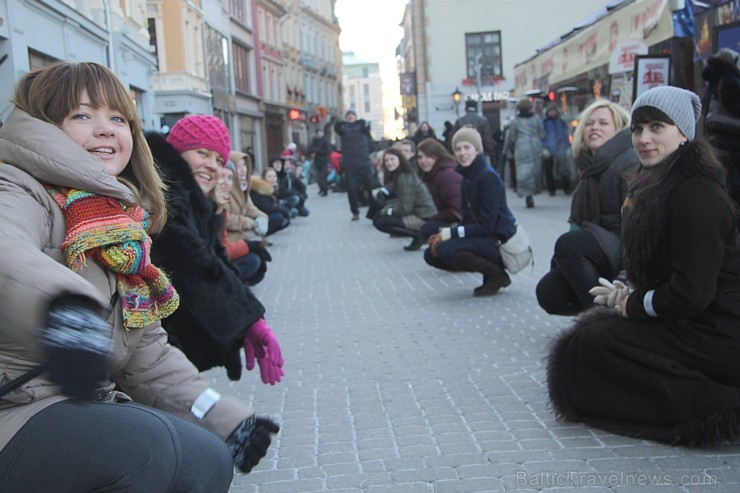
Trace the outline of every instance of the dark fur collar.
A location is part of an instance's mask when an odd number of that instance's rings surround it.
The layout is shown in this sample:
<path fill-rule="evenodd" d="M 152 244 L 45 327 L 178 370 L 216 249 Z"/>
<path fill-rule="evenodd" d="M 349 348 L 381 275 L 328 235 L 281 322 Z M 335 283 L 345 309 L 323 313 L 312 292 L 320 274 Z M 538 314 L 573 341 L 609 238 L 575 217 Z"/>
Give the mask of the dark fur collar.
<path fill-rule="evenodd" d="M 667 246 L 665 242 L 665 229 L 668 222 L 670 199 L 677 188 L 685 181 L 695 178 L 705 179 L 716 183 L 718 193 L 726 193 L 724 169 L 707 143 L 699 140 L 685 144 L 663 163 L 649 170 L 641 169 L 640 176 L 636 180 L 636 190 L 630 194 L 625 202 L 622 235 L 624 267 L 630 280 L 636 288 L 653 289 L 660 278 L 660 267 L 665 265 L 664 261 L 667 257 Z"/>
<path fill-rule="evenodd" d="M 168 188 L 167 196 L 168 208 L 171 212 L 175 212 L 180 207 L 186 207 L 200 219 L 199 223 L 203 224 L 209 220 L 213 214 L 215 206 L 213 202 L 203 194 L 202 190 L 193 176 L 189 165 L 176 149 L 168 143 L 163 135 L 153 132 L 147 132 L 145 136 L 157 165 Z M 186 199 L 183 201 L 177 201 L 178 196 Z"/>

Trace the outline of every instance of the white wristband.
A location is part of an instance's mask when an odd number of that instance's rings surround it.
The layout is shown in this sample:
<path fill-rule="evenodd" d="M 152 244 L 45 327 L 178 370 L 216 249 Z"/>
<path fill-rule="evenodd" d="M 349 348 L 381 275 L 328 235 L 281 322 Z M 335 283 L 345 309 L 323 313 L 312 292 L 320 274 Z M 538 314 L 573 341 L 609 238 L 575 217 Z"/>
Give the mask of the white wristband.
<path fill-rule="evenodd" d="M 191 408 L 191 413 L 200 421 L 206 414 L 221 398 L 221 394 L 210 388 L 208 388 L 200 394 L 200 395 L 194 402 Z"/>
<path fill-rule="evenodd" d="M 654 317 L 658 317 L 658 316 L 653 307 L 653 302 L 654 290 L 649 290 L 645 295 L 643 301 L 643 306 L 645 311 L 649 316 Z"/>
<path fill-rule="evenodd" d="M 451 229 L 449 228 L 442 228 L 440 231 L 440 236 L 443 242 L 448 240 L 451 239 Z"/>

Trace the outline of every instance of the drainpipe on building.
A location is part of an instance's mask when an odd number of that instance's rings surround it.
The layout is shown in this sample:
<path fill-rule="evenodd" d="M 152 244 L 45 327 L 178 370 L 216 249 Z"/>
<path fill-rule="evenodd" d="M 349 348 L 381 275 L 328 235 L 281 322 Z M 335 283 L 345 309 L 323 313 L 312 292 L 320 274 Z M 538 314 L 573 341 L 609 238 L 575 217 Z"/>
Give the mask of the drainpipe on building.
<path fill-rule="evenodd" d="M 107 65 L 109 69 L 115 73 L 115 62 L 113 48 L 113 43 L 112 22 L 110 10 L 110 0 L 103 0 L 105 16 L 105 21 L 106 25 L 108 46 L 107 47 Z"/>
<path fill-rule="evenodd" d="M 481 87 L 481 71 L 482 65 L 480 61 L 482 55 L 478 54 L 476 57 L 475 66 L 476 81 L 477 97 L 477 111 L 479 116 L 483 116 L 482 104 Z"/>

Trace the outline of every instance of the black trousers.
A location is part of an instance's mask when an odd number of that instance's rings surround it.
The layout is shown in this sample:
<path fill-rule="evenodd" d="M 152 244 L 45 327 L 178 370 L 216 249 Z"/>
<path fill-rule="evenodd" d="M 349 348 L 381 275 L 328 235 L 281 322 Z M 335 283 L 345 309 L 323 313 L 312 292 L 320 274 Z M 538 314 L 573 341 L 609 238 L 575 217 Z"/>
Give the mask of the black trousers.
<path fill-rule="evenodd" d="M 348 197 L 351 212 L 354 214 L 359 214 L 359 197 L 365 190 L 369 194 L 373 187 L 373 182 L 372 169 L 368 166 L 360 166 L 358 167 L 344 167 L 342 173 L 343 181 Z"/>
<path fill-rule="evenodd" d="M 593 296 L 588 293 L 591 288 L 598 285 L 598 278 L 603 277 L 612 280 L 617 273 L 613 273 L 610 261 L 592 234 L 585 230 L 580 230 L 565 233 L 556 240 L 555 249 L 550 272 L 545 275 L 539 282 L 536 288 L 536 293 L 539 305 L 548 313 L 558 315 L 573 315 L 593 305 Z"/>
<path fill-rule="evenodd" d="M 322 157 L 317 156 L 313 164 L 313 170 L 320 192 L 326 192 L 328 188 L 327 179 L 327 171 L 328 159 L 326 156 Z"/>
<path fill-rule="evenodd" d="M 3 492 L 44 493 L 112 492 L 125 493 L 228 493 L 233 475 L 233 460 L 224 442 L 206 429 L 179 417 L 142 405 L 130 403 L 101 403 L 66 401 L 51 405 L 32 417 L 0 452 L 0 483 Z"/>

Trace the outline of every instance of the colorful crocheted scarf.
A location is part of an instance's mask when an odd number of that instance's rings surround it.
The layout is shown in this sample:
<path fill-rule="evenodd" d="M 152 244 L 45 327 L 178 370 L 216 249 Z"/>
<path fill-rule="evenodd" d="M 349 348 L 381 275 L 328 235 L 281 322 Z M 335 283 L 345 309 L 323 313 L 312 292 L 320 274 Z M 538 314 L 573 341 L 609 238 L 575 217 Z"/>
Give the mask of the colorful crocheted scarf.
<path fill-rule="evenodd" d="M 77 189 L 46 187 L 47 191 L 64 212 L 66 223 L 66 236 L 61 248 L 71 269 L 78 270 L 85 265 L 88 256 L 115 273 L 123 311 L 123 321 L 125 329 L 140 328 L 154 321 L 168 316 L 174 312 L 179 304 L 179 297 L 166 275 L 150 262 L 151 239 L 148 235 L 149 214 L 140 206 L 125 206 L 117 200 Z"/>

